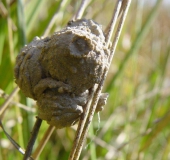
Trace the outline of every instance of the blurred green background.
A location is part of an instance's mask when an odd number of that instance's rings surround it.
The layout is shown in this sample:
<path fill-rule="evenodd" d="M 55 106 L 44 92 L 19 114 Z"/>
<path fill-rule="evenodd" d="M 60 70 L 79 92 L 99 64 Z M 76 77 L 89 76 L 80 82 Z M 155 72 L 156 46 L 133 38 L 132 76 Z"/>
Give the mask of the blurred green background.
<path fill-rule="evenodd" d="M 94 118 L 88 136 L 87 143 L 88 145 L 84 148 L 80 159 L 85 160 L 163 160 L 170 159 L 170 2 L 158 0 L 148 2 L 148 1 L 133 0 L 122 31 L 121 35 L 104 88 L 104 92 L 109 92 L 110 96 L 104 111 L 100 113 L 100 123 L 96 114 Z M 0 3 L 0 107 L 11 93 L 15 87 L 13 71 L 16 57 L 22 47 L 31 41 L 36 36 L 50 35 L 54 32 L 59 30 L 66 25 L 68 21 L 72 19 L 80 4 L 80 1 L 72 0 L 10 0 L 2 0 Z M 1 117 L 2 122 L 10 135 L 24 148 L 26 148 L 35 119 L 36 114 L 35 107 L 35 102 L 26 98 L 20 91 L 14 98 L 5 112 Z M 66 160 L 71 149 L 75 133 L 74 128 L 67 128 L 59 130 L 55 130 L 40 156 L 40 160 Z M 83 17 L 92 19 L 101 24 L 105 30 L 111 18 L 115 2 L 111 0 L 91 0 L 85 12 Z M 19 160 L 23 157 L 12 145 L 0 127 L 0 160 L 13 160 L 14 158 Z M 39 141 L 48 127 L 47 123 L 43 122 L 35 147 L 36 147 Z"/>

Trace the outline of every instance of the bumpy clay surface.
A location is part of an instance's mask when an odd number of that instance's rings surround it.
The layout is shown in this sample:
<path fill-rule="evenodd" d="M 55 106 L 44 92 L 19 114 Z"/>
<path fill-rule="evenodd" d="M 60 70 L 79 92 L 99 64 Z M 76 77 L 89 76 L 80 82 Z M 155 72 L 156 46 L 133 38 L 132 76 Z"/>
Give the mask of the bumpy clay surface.
<path fill-rule="evenodd" d="M 60 128 L 71 126 L 78 120 L 88 99 L 89 91 L 95 84 L 100 82 L 103 70 L 108 64 L 108 60 L 109 50 L 105 46 L 105 39 L 101 27 L 96 23 L 91 20 L 82 19 L 73 22 L 69 22 L 65 28 L 58 32 L 54 33 L 51 37 L 41 38 L 36 37 L 33 41 L 22 49 L 16 60 L 15 73 L 16 82 L 24 94 L 29 97 L 37 100 L 38 110 L 38 115 L 41 119 L 45 120 L 50 124 Z M 98 104 L 98 110 L 106 103 L 108 95 L 106 94 L 102 94 Z"/>

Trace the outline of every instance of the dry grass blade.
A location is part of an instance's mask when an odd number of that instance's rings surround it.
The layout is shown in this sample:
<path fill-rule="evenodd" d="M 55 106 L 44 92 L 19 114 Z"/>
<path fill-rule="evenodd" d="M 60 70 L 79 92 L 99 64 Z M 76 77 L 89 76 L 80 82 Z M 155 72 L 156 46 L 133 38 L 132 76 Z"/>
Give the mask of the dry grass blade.
<path fill-rule="evenodd" d="M 109 45 L 109 43 L 111 39 L 111 37 L 113 33 L 117 18 L 118 18 L 118 14 L 120 13 L 120 8 L 122 4 L 122 0 L 118 0 L 114 10 L 113 16 L 109 25 L 107 28 L 109 30 L 105 31 L 106 33 L 105 32 L 106 36 L 106 38 L 107 48 Z"/>
<path fill-rule="evenodd" d="M 43 137 L 39 143 L 38 147 L 36 149 L 32 155 L 32 158 L 35 160 L 37 159 L 45 146 L 49 139 L 55 128 L 55 127 L 50 125 L 47 130 Z"/>
<path fill-rule="evenodd" d="M 78 11 L 73 19 L 77 20 L 75 19 L 81 19 L 82 16 L 88 3 L 89 3 L 89 0 L 82 0 L 81 4 L 78 10 Z"/>
<path fill-rule="evenodd" d="M 45 31 L 43 35 L 45 37 L 49 35 L 51 29 L 56 22 L 56 21 L 58 18 L 60 13 L 59 10 L 64 10 L 65 9 L 67 5 L 66 5 L 68 2 L 68 0 L 64 0 L 60 2 L 59 9 L 58 7 L 54 16 L 53 16 Z"/>
<path fill-rule="evenodd" d="M 30 108 L 25 105 L 15 101 L 10 101 L 9 105 L 14 105 L 20 108 L 21 108 L 26 111 L 35 113 L 36 109 L 35 111 L 35 108 Z M 1 88 L 0 91 L 0 97 L 6 100 L 9 98 L 9 95 L 5 93 Z"/>
<path fill-rule="evenodd" d="M 0 117 L 2 115 L 7 108 L 9 104 L 9 102 L 10 104 L 13 98 L 17 93 L 19 91 L 19 87 L 16 87 L 9 96 L 4 103 L 0 108 Z"/>
<path fill-rule="evenodd" d="M 92 98 L 92 103 L 91 103 L 89 112 L 87 116 L 87 119 L 86 119 L 84 127 L 79 141 L 77 147 L 76 151 L 74 155 L 74 159 L 73 157 L 74 160 L 78 160 L 82 149 L 83 145 L 85 139 L 89 128 L 93 117 L 94 113 L 95 112 L 97 103 L 98 103 L 99 97 L 101 93 L 102 88 L 104 83 L 104 79 L 102 75 L 102 80 L 95 92 L 94 95 L 93 100 Z M 106 69 L 107 70 L 105 67 L 104 73 L 106 73 Z M 106 75 L 104 74 L 103 74 L 104 76 Z"/>
<path fill-rule="evenodd" d="M 118 42 L 118 40 L 120 36 L 123 25 L 126 18 L 127 13 L 131 2 L 131 0 L 124 0 L 121 8 L 122 12 L 122 15 L 118 25 L 117 32 L 116 30 L 115 36 L 113 40 L 113 43 L 111 47 L 111 54 L 109 60 L 109 64 L 111 63 L 113 56 L 115 52 L 116 47 Z"/>
<path fill-rule="evenodd" d="M 73 144 L 72 151 L 71 149 L 69 160 L 73 160 L 74 156 L 78 146 L 80 139 L 80 138 L 82 134 L 86 119 L 87 119 L 87 114 L 89 113 L 89 109 L 91 104 L 92 97 L 93 98 L 95 87 L 91 90 L 91 93 L 89 97 L 90 97 L 90 99 L 86 105 L 84 112 L 84 113 L 80 119 L 76 134 Z"/>
<path fill-rule="evenodd" d="M 90 110 L 87 117 L 83 130 L 79 139 L 79 142 L 77 139 L 78 138 L 76 135 L 74 143 L 75 142 L 79 144 L 73 144 L 73 150 L 71 153 L 69 160 L 78 160 L 80 156 L 81 151 L 83 146 L 83 143 L 87 134 L 88 130 L 94 114 L 98 100 L 102 90 L 104 82 L 106 78 L 108 71 L 109 68 L 106 67 L 103 73 L 101 82 L 100 83 L 94 94 L 90 108 L 86 110 Z M 123 3 L 123 9 L 122 7 L 123 12 L 118 26 L 118 29 L 115 36 L 113 46 L 112 44 L 111 50 L 111 54 L 109 58 L 109 65 L 110 65 L 112 58 L 114 54 L 115 49 L 123 26 L 127 13 L 128 10 L 131 2 L 131 0 L 124 0 Z M 110 24 L 111 30 L 110 28 L 107 36 L 108 37 L 107 40 L 110 39 L 111 36 L 109 34 L 113 32 L 112 31 L 114 28 L 115 22 L 112 22 L 117 19 L 114 18 L 117 17 L 118 17 L 119 9 L 120 11 L 120 7 L 119 5 L 115 7 L 119 7 L 117 11 L 115 10 L 113 18 L 111 25 Z M 79 129 L 80 126 L 81 129 L 82 123 L 80 120 L 79 126 L 77 131 L 78 134 L 80 132 Z M 76 146 L 78 147 L 74 148 Z M 118 2 L 117 4 L 119 4 Z M 108 41 L 107 43 L 109 43 Z M 87 105 L 86 107 L 88 107 Z"/>

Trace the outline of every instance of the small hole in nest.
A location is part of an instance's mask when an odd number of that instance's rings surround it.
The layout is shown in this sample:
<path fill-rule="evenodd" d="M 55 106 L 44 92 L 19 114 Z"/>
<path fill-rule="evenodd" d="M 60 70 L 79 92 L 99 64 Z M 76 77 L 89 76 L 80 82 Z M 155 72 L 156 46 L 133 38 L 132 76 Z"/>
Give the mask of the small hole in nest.
<path fill-rule="evenodd" d="M 89 44 L 89 40 L 85 37 L 76 36 L 75 38 L 74 36 L 72 43 L 71 42 L 69 49 L 70 47 L 70 53 L 73 55 L 78 57 L 79 56 L 85 55 L 89 53 L 89 51 L 93 50 L 93 49 L 90 43 Z"/>

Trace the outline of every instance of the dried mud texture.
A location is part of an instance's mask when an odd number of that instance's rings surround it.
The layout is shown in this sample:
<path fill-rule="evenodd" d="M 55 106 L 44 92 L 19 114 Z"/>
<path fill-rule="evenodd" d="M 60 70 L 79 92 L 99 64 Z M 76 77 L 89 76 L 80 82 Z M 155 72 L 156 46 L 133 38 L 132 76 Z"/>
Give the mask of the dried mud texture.
<path fill-rule="evenodd" d="M 83 107 L 86 103 L 88 99 L 89 91 L 95 84 L 100 82 L 104 67 L 107 67 L 109 51 L 105 46 L 105 38 L 100 25 L 91 20 L 80 19 L 82 20 L 73 21 L 69 22 L 65 28 L 49 37 L 45 38 L 40 38 L 36 37 L 33 41 L 22 49 L 16 60 L 15 73 L 16 82 L 25 95 L 36 100 L 38 105 L 38 115 L 41 119 L 46 120 L 49 124 L 54 125 L 58 128 L 61 128 L 73 125 L 79 118 L 83 111 Z M 105 95 L 101 96 L 99 107 L 101 109 L 101 104 L 104 105 L 108 96 L 106 93 Z"/>

